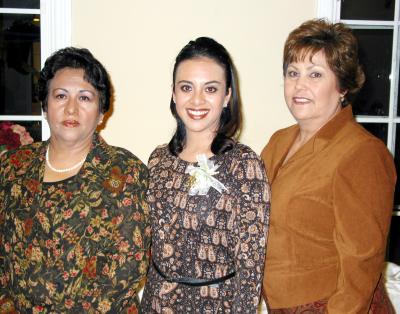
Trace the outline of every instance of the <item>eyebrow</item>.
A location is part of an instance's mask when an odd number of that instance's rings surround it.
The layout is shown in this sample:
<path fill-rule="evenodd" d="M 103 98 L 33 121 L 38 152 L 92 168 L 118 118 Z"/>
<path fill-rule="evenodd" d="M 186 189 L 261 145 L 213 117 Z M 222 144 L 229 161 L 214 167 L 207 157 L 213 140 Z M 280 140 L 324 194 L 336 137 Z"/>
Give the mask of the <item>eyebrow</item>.
<path fill-rule="evenodd" d="M 215 80 L 207 82 L 206 81 L 205 85 L 212 84 L 222 84 L 222 82 Z M 184 80 L 180 80 L 182 81 L 178 81 L 177 84 L 183 84 L 181 83 L 192 84 L 190 85 L 194 84 L 190 81 Z"/>
<path fill-rule="evenodd" d="M 79 90 L 79 93 L 87 92 L 92 94 L 95 95 L 96 95 L 96 92 L 94 92 L 90 90 L 82 89 L 83 90 Z M 56 87 L 58 88 L 54 88 L 53 91 L 61 90 L 68 93 L 68 90 L 64 88 L 60 87 Z"/>
<path fill-rule="evenodd" d="M 309 70 L 315 67 L 322 68 L 326 68 L 322 65 L 316 64 L 314 63 L 310 63 L 312 64 L 305 69 Z M 288 68 L 292 67 L 293 68 L 298 69 L 298 67 L 292 64 L 290 64 L 286 67 Z"/>
<path fill-rule="evenodd" d="M 90 93 L 94 95 L 97 93 L 90 90 L 84 90 L 86 89 L 83 90 L 78 91 L 81 92 L 86 92 Z"/>

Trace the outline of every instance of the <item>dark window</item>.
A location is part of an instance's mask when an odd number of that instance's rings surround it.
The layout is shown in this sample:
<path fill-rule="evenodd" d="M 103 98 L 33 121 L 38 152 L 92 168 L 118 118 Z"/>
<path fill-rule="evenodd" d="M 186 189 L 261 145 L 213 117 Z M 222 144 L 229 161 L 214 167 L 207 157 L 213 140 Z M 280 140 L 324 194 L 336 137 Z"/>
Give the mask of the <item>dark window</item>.
<path fill-rule="evenodd" d="M 0 115 L 41 115 L 41 110 L 40 105 L 35 95 L 35 88 L 40 68 L 40 24 L 38 15 L 22 14 L 0 14 Z"/>
<path fill-rule="evenodd" d="M 354 29 L 354 33 L 358 39 L 359 43 L 359 51 L 360 61 L 363 66 L 366 77 L 365 83 L 353 105 L 355 115 L 365 115 L 388 116 L 389 112 L 390 86 L 390 81 L 389 77 L 391 73 L 392 49 L 393 33 L 393 29 Z"/>
<path fill-rule="evenodd" d="M 40 0 L 0 0 L 0 8 L 16 8 L 35 9 L 39 9 L 40 7 Z"/>
<path fill-rule="evenodd" d="M 387 254 L 387 260 L 388 260 L 397 264 L 400 265 L 400 235 L 399 229 L 400 231 L 400 217 L 398 216 L 393 216 L 391 223 L 391 225 L 389 235 Z"/>
<path fill-rule="evenodd" d="M 388 126 L 388 124 L 386 123 L 361 123 L 365 129 L 380 139 L 386 144 L 387 144 Z"/>
<path fill-rule="evenodd" d="M 395 155 L 395 161 L 396 169 L 399 170 L 400 168 L 400 124 L 396 124 L 396 128 Z M 394 200 L 395 205 L 400 205 L 400 187 L 399 180 L 398 178 L 395 192 L 395 202 Z"/>
<path fill-rule="evenodd" d="M 397 78 L 398 82 L 397 91 L 397 115 L 399 118 L 400 114 L 400 66 L 397 70 Z M 399 44 L 399 51 L 400 49 L 400 42 Z"/>
<path fill-rule="evenodd" d="M 341 0 L 341 19 L 356 20 L 389 20 L 393 21 L 394 15 L 395 0 Z"/>

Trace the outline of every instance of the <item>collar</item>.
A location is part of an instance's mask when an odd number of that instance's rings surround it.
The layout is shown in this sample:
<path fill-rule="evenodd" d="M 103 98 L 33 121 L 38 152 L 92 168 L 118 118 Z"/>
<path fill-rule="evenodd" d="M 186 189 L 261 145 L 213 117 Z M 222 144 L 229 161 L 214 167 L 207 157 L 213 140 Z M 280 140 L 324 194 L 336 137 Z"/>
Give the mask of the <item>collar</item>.
<path fill-rule="evenodd" d="M 300 158 L 301 158 L 321 150 L 325 148 L 333 138 L 337 135 L 338 131 L 344 127 L 347 122 L 354 121 L 351 105 L 348 105 L 338 113 L 330 120 L 306 143 L 286 162 L 285 166 Z M 299 125 L 294 125 L 286 130 L 285 135 L 279 141 L 279 153 L 277 160 L 279 160 L 276 172 L 280 168 L 286 155 L 297 135 L 299 131 Z"/>
<path fill-rule="evenodd" d="M 351 105 L 347 105 L 349 106 L 344 107 L 341 111 L 325 124 L 314 136 L 310 141 L 313 145 L 313 151 L 320 151 L 337 135 L 338 131 L 342 129 L 348 122 L 354 121 L 354 118 Z"/>

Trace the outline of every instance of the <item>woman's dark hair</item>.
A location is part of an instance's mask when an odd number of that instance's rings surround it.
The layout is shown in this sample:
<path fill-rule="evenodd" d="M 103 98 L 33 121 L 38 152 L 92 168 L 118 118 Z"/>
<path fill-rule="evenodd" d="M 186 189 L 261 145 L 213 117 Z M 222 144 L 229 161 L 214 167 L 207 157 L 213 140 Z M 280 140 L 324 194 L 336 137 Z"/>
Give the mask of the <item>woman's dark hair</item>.
<path fill-rule="evenodd" d="M 223 109 L 220 117 L 219 126 L 216 134 L 211 145 L 211 151 L 215 154 L 221 154 L 231 149 L 235 142 L 235 138 L 241 130 L 242 116 L 241 118 L 240 103 L 236 71 L 230 56 L 226 49 L 220 44 L 213 39 L 206 37 L 200 37 L 195 40 L 188 43 L 179 53 L 176 58 L 173 71 L 173 88 L 175 88 L 176 73 L 179 66 L 183 61 L 204 57 L 208 58 L 214 61 L 224 69 L 226 81 L 226 93 L 231 89 L 231 96 L 228 104 Z M 186 140 L 186 133 L 185 126 L 182 120 L 179 116 L 177 112 L 175 103 L 171 97 L 170 107 L 171 111 L 177 122 L 177 126 L 176 131 L 169 143 L 169 151 L 176 156 L 183 150 Z"/>
<path fill-rule="evenodd" d="M 328 65 L 337 78 L 340 92 L 347 92 L 342 102 L 343 107 L 352 102 L 365 81 L 365 75 L 359 63 L 358 54 L 358 43 L 350 28 L 342 23 L 331 23 L 321 19 L 314 19 L 305 22 L 291 32 L 286 40 L 284 48 L 283 67 L 284 75 L 286 75 L 287 68 L 290 63 L 302 60 L 307 56 L 311 57 L 316 53 L 320 51 L 324 52 Z"/>
<path fill-rule="evenodd" d="M 47 59 L 43 68 L 40 73 L 40 77 L 38 81 L 38 97 L 42 104 L 42 109 L 46 112 L 47 110 L 48 90 L 51 80 L 55 77 L 56 72 L 65 68 L 83 69 L 84 73 L 84 79 L 92 85 L 99 93 L 100 110 L 103 114 L 108 111 L 110 106 L 111 92 L 111 86 L 108 73 L 104 67 L 91 53 L 88 49 L 83 48 L 67 47 L 57 51 Z"/>

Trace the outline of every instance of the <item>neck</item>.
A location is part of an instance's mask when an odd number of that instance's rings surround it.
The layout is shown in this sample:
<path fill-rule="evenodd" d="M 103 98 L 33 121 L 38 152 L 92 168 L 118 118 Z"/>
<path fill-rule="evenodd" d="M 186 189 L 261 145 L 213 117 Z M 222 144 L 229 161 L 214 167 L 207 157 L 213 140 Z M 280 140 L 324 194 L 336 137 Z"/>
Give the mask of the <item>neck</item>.
<path fill-rule="evenodd" d="M 299 130 L 298 139 L 299 143 L 303 144 L 305 143 L 311 138 L 315 135 L 322 126 L 316 127 L 311 127 L 302 123 L 298 123 L 299 125 Z"/>
<path fill-rule="evenodd" d="M 300 120 L 297 121 L 299 126 L 300 131 L 298 137 L 301 142 L 304 143 L 306 142 L 312 137 L 324 126 L 340 112 L 342 108 L 339 104 L 328 116 L 325 116 L 314 119 L 310 119 Z"/>
<path fill-rule="evenodd" d="M 79 162 L 84 159 L 90 150 L 91 145 L 92 141 L 85 141 L 78 144 L 71 145 L 71 144 L 59 141 L 55 138 L 50 138 L 49 146 L 48 151 L 49 158 L 53 167 L 58 168 L 67 168 Z"/>
<path fill-rule="evenodd" d="M 184 148 L 180 155 L 181 158 L 188 161 L 196 161 L 196 156 L 199 154 L 204 154 L 208 157 L 211 157 L 213 154 L 211 150 L 211 145 L 214 138 L 216 134 L 195 134 L 187 134 L 186 143 Z"/>

